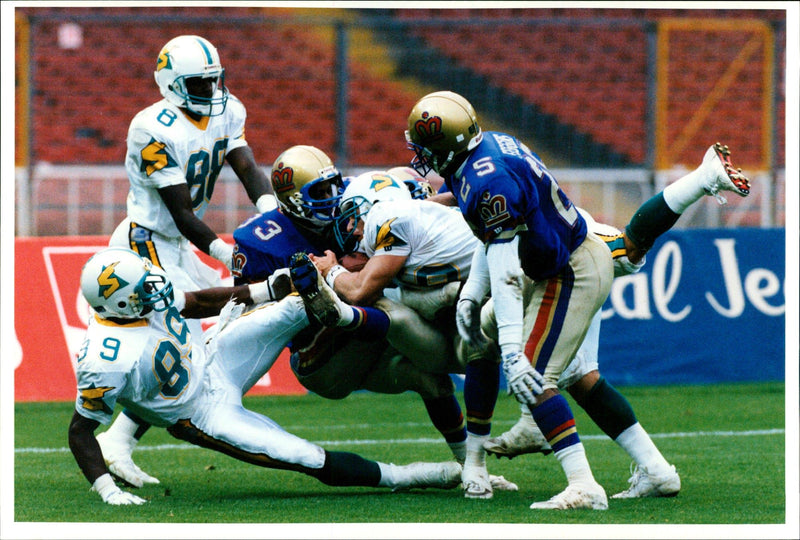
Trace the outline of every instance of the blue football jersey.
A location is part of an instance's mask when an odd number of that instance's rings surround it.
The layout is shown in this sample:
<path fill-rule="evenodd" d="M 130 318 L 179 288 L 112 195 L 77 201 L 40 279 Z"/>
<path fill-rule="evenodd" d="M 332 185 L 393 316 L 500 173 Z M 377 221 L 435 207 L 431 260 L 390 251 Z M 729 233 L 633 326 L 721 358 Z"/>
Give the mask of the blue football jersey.
<path fill-rule="evenodd" d="M 540 158 L 515 137 L 500 132 L 485 132 L 483 140 L 470 155 L 458 174 L 448 179 L 448 187 L 456 196 L 460 209 L 476 234 L 484 243 L 510 241 L 519 233 L 520 239 L 519 251 L 523 271 L 533 280 L 547 279 L 559 273 L 567 263 L 571 254 L 583 241 L 587 233 L 586 222 L 546 168 Z"/>
<path fill-rule="evenodd" d="M 332 249 L 323 243 L 322 238 L 315 238 L 309 233 L 304 235 L 297 226 L 277 208 L 263 214 L 257 215 L 246 221 L 235 230 L 233 236 L 235 242 L 231 270 L 236 284 L 245 283 L 264 280 L 276 270 L 289 267 L 291 258 L 294 253 L 302 251 L 322 256 L 325 249 Z"/>

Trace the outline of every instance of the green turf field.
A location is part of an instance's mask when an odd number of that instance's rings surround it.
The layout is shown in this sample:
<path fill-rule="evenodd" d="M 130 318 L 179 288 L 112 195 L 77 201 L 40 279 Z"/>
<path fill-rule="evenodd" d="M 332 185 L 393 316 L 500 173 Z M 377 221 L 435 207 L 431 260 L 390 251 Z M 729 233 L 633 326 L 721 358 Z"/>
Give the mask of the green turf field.
<path fill-rule="evenodd" d="M 102 504 L 81 474 L 67 447 L 67 428 L 72 412 L 72 403 L 19 403 L 15 405 L 14 516 L 16 522 L 244 523 L 468 523 L 655 524 L 782 524 L 786 521 L 784 393 L 783 383 L 731 385 L 621 388 L 666 458 L 677 466 L 683 485 L 680 495 L 672 499 L 614 500 L 609 496 L 627 487 L 630 459 L 573 404 L 579 429 L 594 473 L 609 495 L 608 511 L 531 511 L 530 503 L 549 498 L 565 487 L 564 476 L 554 456 L 531 455 L 488 462 L 490 471 L 520 484 L 519 492 L 496 492 L 492 500 L 465 500 L 458 490 L 417 490 L 396 494 L 380 488 L 331 488 L 301 474 L 257 468 L 171 438 L 164 430 L 153 429 L 144 437 L 134 456 L 139 466 L 161 479 L 161 484 L 136 490 L 150 502 L 139 507 L 113 507 Z M 377 460 L 405 463 L 420 460 L 448 460 L 451 454 L 428 421 L 423 406 L 414 393 L 392 396 L 357 393 L 342 401 L 327 401 L 317 396 L 246 398 L 246 406 L 269 416 L 294 433 L 332 449 L 352 451 Z M 515 423 L 519 410 L 514 399 L 503 394 L 498 401 L 493 434 L 500 433 Z"/>

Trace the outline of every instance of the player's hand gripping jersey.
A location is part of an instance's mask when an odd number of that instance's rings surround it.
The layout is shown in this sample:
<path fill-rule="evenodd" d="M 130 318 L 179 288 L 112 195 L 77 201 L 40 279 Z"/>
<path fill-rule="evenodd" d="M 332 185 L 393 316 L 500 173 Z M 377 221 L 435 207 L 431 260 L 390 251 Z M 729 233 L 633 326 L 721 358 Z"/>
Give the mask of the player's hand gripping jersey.
<path fill-rule="evenodd" d="M 513 136 L 495 132 L 485 132 L 483 142 L 478 145 L 448 184 L 468 222 L 475 227 L 475 233 L 484 243 L 510 241 L 520 232 L 519 252 L 523 270 L 533 281 L 553 277 L 566 265 L 571 253 L 583 242 L 587 232 L 586 222 L 563 192 L 536 154 Z"/>
<path fill-rule="evenodd" d="M 186 182 L 190 190 L 195 216 L 202 218 L 208 205 L 219 173 L 224 163 L 227 152 L 247 145 L 244 136 L 246 113 L 244 105 L 234 96 L 230 96 L 223 114 L 194 120 L 175 105 L 164 99 L 144 109 L 135 116 L 130 125 L 127 140 L 126 170 L 130 181 L 130 189 L 127 200 L 127 214 L 134 223 L 167 236 L 176 237 L 180 234 L 169 211 L 157 191 L 161 188 Z"/>

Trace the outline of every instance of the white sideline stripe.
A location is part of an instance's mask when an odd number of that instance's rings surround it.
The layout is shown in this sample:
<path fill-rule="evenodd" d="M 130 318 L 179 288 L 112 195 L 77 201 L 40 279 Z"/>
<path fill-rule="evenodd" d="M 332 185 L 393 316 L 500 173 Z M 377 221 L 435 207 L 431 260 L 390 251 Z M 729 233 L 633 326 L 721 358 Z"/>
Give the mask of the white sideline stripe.
<path fill-rule="evenodd" d="M 770 429 L 768 430 L 733 431 L 709 431 L 662 433 L 650 434 L 651 438 L 680 438 L 703 437 L 707 436 L 716 437 L 752 436 L 775 435 L 785 434 L 785 429 Z M 416 439 L 370 439 L 322 441 L 317 441 L 316 444 L 325 447 L 349 445 L 404 444 L 438 444 L 442 442 L 442 438 L 418 438 Z M 192 449 L 201 448 L 194 445 L 181 443 L 177 444 L 147 445 L 135 447 L 137 451 L 150 451 L 173 450 Z M 15 454 L 32 454 L 65 453 L 70 451 L 67 447 L 59 448 L 15 448 Z M 581 440 L 600 440 L 607 439 L 607 435 L 581 435 Z"/>

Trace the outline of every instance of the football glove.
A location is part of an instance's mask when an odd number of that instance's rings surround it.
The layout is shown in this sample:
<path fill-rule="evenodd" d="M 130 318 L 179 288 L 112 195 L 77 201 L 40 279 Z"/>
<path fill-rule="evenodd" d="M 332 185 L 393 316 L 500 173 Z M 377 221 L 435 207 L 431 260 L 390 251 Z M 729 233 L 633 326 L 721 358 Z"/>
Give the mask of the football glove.
<path fill-rule="evenodd" d="M 487 342 L 487 338 L 481 329 L 481 307 L 479 303 L 470 298 L 460 298 L 456 307 L 456 321 L 459 334 L 464 341 L 471 346 L 477 348 L 484 346 Z"/>
<path fill-rule="evenodd" d="M 106 473 L 96 479 L 92 486 L 92 490 L 97 492 L 105 503 L 112 505 L 128 505 L 132 504 L 139 505 L 148 501 L 133 494 L 121 490 L 114 482 L 110 474 Z"/>
<path fill-rule="evenodd" d="M 234 247 L 230 244 L 226 243 L 222 238 L 217 238 L 209 244 L 208 249 L 209 251 L 209 255 L 223 263 L 230 270 L 232 266 L 232 260 Z"/>
<path fill-rule="evenodd" d="M 542 375 L 534 369 L 530 362 L 522 352 L 517 351 L 503 355 L 502 368 L 507 381 L 509 394 L 513 393 L 516 399 L 521 403 L 528 405 L 535 405 L 536 401 L 536 396 L 543 392 L 543 388 L 544 380 Z"/>

